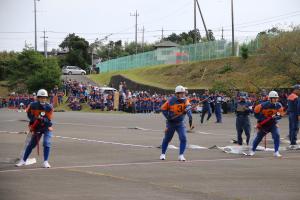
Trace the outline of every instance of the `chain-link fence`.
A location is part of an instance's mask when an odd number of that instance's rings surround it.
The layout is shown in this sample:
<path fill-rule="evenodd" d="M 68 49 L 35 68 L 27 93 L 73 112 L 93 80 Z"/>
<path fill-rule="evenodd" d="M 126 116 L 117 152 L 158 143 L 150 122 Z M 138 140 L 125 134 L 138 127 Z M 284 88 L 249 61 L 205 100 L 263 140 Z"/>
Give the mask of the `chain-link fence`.
<path fill-rule="evenodd" d="M 110 60 L 97 64 L 97 66 L 100 70 L 100 72 L 118 71 L 148 66 L 160 65 L 165 64 L 176 64 L 188 62 L 209 60 L 223 58 L 232 56 L 231 42 L 227 42 L 226 40 L 219 40 L 217 41 L 213 41 L 194 44 L 183 46 L 168 48 L 159 48 L 153 51 L 138 54 L 119 58 Z M 235 48 L 237 45 L 235 43 Z"/>

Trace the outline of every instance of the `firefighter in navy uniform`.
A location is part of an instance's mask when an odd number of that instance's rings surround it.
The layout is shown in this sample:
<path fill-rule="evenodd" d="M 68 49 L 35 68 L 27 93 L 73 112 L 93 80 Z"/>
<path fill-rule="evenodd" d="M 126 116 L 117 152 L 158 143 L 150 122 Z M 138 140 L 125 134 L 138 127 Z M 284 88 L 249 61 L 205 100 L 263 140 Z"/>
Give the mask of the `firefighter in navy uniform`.
<path fill-rule="evenodd" d="M 211 103 L 211 98 L 208 90 L 205 90 L 205 93 L 201 96 L 201 100 L 203 107 L 201 115 L 201 124 L 203 124 L 206 113 L 207 113 L 207 117 L 206 121 L 208 121 L 210 119 L 211 115 L 212 115 L 210 101 Z"/>
<path fill-rule="evenodd" d="M 278 122 L 284 114 L 283 108 L 281 104 L 281 103 L 278 102 L 279 96 L 277 92 L 276 91 L 271 91 L 268 96 L 269 100 L 258 105 L 254 108 L 254 115 L 259 123 L 257 125 L 258 131 L 257 135 L 253 142 L 253 145 L 249 153 L 250 156 L 253 156 L 258 145 L 260 143 L 264 136 L 270 132 L 271 132 L 274 143 L 274 156 L 277 157 L 281 157 L 281 154 L 279 153 L 280 139 L 279 129 L 277 124 Z"/>
<path fill-rule="evenodd" d="M 299 97 L 300 93 L 300 85 L 296 85 L 293 87 L 293 91 L 288 97 L 288 107 L 287 111 L 289 118 L 289 132 L 290 146 L 288 146 L 292 149 L 297 148 L 297 136 L 299 129 L 300 113 L 300 101 Z"/>
<path fill-rule="evenodd" d="M 163 104 L 161 108 L 163 114 L 167 121 L 166 126 L 165 134 L 164 138 L 162 142 L 162 153 L 160 157 L 161 160 L 165 160 L 167 156 L 165 156 L 169 142 L 171 141 L 176 130 L 177 132 L 179 137 L 180 143 L 179 155 L 178 160 L 181 161 L 185 161 L 184 153 L 186 148 L 187 139 L 186 138 L 186 130 L 184 122 L 185 115 L 187 114 L 189 118 L 189 123 L 191 130 L 193 127 L 191 106 L 188 99 L 185 96 L 186 92 L 186 88 L 180 85 L 175 88 L 175 96 L 171 97 L 168 101 Z"/>
<path fill-rule="evenodd" d="M 239 101 L 236 106 L 236 123 L 237 137 L 237 141 L 239 145 L 242 145 L 243 143 L 242 134 L 244 130 L 246 137 L 246 141 L 247 145 L 249 144 L 251 128 L 251 122 L 250 124 L 249 114 L 250 114 L 252 110 L 252 106 L 250 102 L 248 100 L 247 102 L 247 97 L 244 95 L 239 97 Z"/>
<path fill-rule="evenodd" d="M 223 95 L 222 95 L 218 92 L 217 91 L 215 97 L 214 101 L 215 105 L 215 109 L 216 123 L 222 123 L 222 103 L 224 102 L 224 98 Z"/>
<path fill-rule="evenodd" d="M 47 91 L 43 89 L 40 89 L 37 94 L 37 101 L 31 103 L 27 109 L 27 115 L 30 121 L 29 123 L 29 127 L 33 134 L 29 143 L 25 149 L 24 157 L 15 165 L 18 167 L 26 165 L 26 161 L 29 156 L 34 148 L 38 145 L 40 137 L 43 135 L 44 159 L 44 163 L 43 161 L 42 167 L 47 168 L 51 167 L 48 161 L 50 153 L 52 133 L 52 123 L 51 121 L 53 112 L 53 108 L 50 104 L 46 102 L 48 97 Z"/>

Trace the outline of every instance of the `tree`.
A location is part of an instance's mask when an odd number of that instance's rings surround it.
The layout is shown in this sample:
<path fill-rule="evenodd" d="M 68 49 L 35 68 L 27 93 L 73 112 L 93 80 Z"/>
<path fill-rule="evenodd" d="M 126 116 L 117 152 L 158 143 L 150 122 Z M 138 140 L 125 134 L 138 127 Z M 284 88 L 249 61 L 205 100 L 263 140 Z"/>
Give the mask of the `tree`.
<path fill-rule="evenodd" d="M 86 69 L 91 62 L 91 60 L 89 54 L 89 44 L 85 39 L 78 36 L 77 36 L 73 33 L 74 34 L 69 34 L 59 46 L 60 47 L 64 49 L 68 49 L 69 52 L 67 54 L 64 58 L 64 61 L 61 63 L 65 63 L 67 65 L 73 65 L 78 66 L 84 69 Z"/>
<path fill-rule="evenodd" d="M 183 32 L 177 35 L 176 33 L 172 33 L 172 34 L 165 38 L 165 40 L 171 41 L 177 43 L 181 45 L 186 45 L 193 44 L 194 42 L 194 38 L 196 34 L 196 40 L 195 42 L 197 43 L 201 41 L 201 35 L 199 29 L 196 29 L 196 33 L 195 30 L 192 30 L 188 32 Z"/>
<path fill-rule="evenodd" d="M 278 73 L 288 77 L 290 84 L 295 84 L 300 82 L 300 50 L 299 46 L 300 42 L 300 27 L 294 27 L 293 31 L 287 32 L 281 32 L 271 37 L 266 37 L 263 46 L 258 50 L 265 55 L 265 64 L 271 68 Z"/>
<path fill-rule="evenodd" d="M 50 58 L 46 59 L 44 56 L 37 52 L 32 49 L 24 49 L 22 53 L 18 54 L 16 59 L 11 62 L 9 67 L 11 72 L 8 78 L 9 84 L 11 88 L 18 92 L 32 92 L 38 90 L 36 89 L 44 88 L 48 90 L 52 89 L 56 85 L 60 85 L 60 76 L 61 72 L 56 58 Z"/>
<path fill-rule="evenodd" d="M 44 66 L 35 72 L 33 75 L 29 76 L 26 82 L 27 87 L 30 92 L 36 91 L 42 88 L 48 90 L 46 91 L 51 91 L 56 85 L 59 86 L 60 84 L 60 77 L 61 73 L 60 68 L 55 58 L 50 58 L 46 60 L 44 60 Z"/>
<path fill-rule="evenodd" d="M 208 32 L 208 38 L 209 36 L 208 40 L 211 41 L 215 41 L 215 38 L 213 33 L 212 30 L 209 29 Z"/>
<path fill-rule="evenodd" d="M 279 34 L 284 32 L 285 31 L 281 30 L 277 27 L 273 27 L 273 28 L 263 31 L 259 32 L 254 40 L 252 40 L 246 45 L 248 50 L 248 53 L 251 54 L 258 54 L 262 53 L 260 50 L 260 48 L 266 45 L 266 43 L 268 43 L 270 38 L 273 38 L 279 35 Z"/>
<path fill-rule="evenodd" d="M 175 43 L 179 43 L 180 39 L 180 36 L 175 33 L 172 33 L 172 34 L 165 38 L 165 40 L 167 40 Z"/>
<path fill-rule="evenodd" d="M 199 29 L 196 29 L 196 33 L 195 30 L 192 30 L 188 32 L 188 35 L 191 37 L 189 38 L 193 38 L 193 42 L 196 43 L 200 42 L 201 38 L 201 35 Z M 194 37 L 196 36 L 196 41 L 194 41 Z"/>
<path fill-rule="evenodd" d="M 97 51 L 97 55 L 102 59 L 100 60 L 105 61 L 107 60 L 125 56 L 132 55 L 136 54 L 136 46 L 135 42 L 127 43 L 126 43 L 123 45 L 121 40 L 119 40 L 115 42 L 113 41 L 109 41 L 108 44 L 100 46 L 100 47 Z M 154 50 L 154 45 L 145 43 L 143 46 L 139 43 L 138 44 L 138 52 L 140 53 Z"/>
<path fill-rule="evenodd" d="M 243 59 L 247 59 L 248 57 L 248 49 L 247 44 L 246 46 L 245 44 L 241 46 L 241 56 Z"/>
<path fill-rule="evenodd" d="M 10 66 L 12 65 L 11 63 L 15 62 L 16 58 L 17 58 L 17 54 L 13 52 L 0 52 L 0 80 L 6 80 L 9 75 L 10 75 L 11 71 Z"/>

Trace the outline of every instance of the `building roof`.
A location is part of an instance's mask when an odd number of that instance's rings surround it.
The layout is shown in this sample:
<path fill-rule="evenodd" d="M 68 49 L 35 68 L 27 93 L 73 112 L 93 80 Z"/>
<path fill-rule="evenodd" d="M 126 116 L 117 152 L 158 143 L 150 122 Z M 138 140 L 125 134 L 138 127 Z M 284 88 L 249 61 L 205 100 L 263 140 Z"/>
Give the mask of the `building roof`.
<path fill-rule="evenodd" d="M 180 46 L 176 43 L 169 41 L 163 41 L 155 45 L 154 46 L 154 47 L 159 48 L 165 48 L 172 47 L 176 47 Z"/>

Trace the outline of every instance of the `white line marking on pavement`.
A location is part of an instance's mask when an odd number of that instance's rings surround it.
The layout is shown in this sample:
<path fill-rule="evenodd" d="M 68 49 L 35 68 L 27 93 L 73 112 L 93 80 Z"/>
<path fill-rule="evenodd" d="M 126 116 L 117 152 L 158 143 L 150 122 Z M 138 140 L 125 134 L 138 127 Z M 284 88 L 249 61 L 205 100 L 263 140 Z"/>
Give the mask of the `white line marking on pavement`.
<path fill-rule="evenodd" d="M 159 132 L 163 132 L 163 130 L 145 129 L 147 128 L 137 127 L 132 127 L 118 126 L 114 126 L 98 125 L 91 124 L 75 123 L 56 123 L 54 122 L 55 125 L 70 125 L 81 126 L 96 127 L 105 128 L 122 129 L 132 129 L 144 131 Z"/>
<path fill-rule="evenodd" d="M 208 135 L 221 136 L 228 136 L 232 137 L 234 135 L 226 134 L 218 133 L 220 134 L 207 132 L 200 131 L 196 131 L 196 132 L 204 135 Z"/>
<path fill-rule="evenodd" d="M 15 131 L 0 131 L 0 133 L 4 133 L 13 134 L 20 134 L 25 132 L 23 131 L 17 132 Z"/>
<path fill-rule="evenodd" d="M 140 145 L 134 144 L 122 143 L 116 142 L 112 142 L 100 140 L 89 139 L 79 138 L 70 137 L 62 136 L 53 136 L 57 138 L 68 139 L 81 141 L 92 142 L 107 144 L 119 145 L 124 146 L 140 147 L 147 148 L 155 148 L 154 146 Z"/>
<path fill-rule="evenodd" d="M 124 146 L 138 147 L 147 148 L 156 148 L 158 147 L 145 145 L 132 144 L 124 143 L 114 142 L 99 140 L 90 139 L 78 138 L 63 136 L 55 136 L 53 137 L 64 139 L 68 139 L 80 141 L 93 142 L 107 144 L 119 145 Z M 187 149 L 207 149 L 209 148 L 197 145 L 189 144 L 187 145 Z M 171 144 L 169 144 L 168 147 L 168 149 L 179 149 L 179 148 Z"/>
<path fill-rule="evenodd" d="M 0 170 L 0 173 L 19 172 L 30 171 L 51 170 L 64 169 L 85 168 L 92 168 L 96 167 L 103 168 L 111 167 L 126 166 L 131 166 L 138 165 L 143 166 L 159 164 L 171 164 L 175 163 L 182 164 L 186 164 L 202 162 L 217 162 L 222 161 L 220 162 L 227 161 L 251 160 L 258 160 L 267 159 L 265 158 L 245 157 L 242 157 L 238 158 L 229 158 L 209 159 L 205 159 L 193 160 L 182 162 L 175 160 L 177 161 L 163 161 L 143 162 L 138 162 L 118 163 L 105 164 L 89 165 L 69 166 L 54 167 L 46 169 L 42 168 L 24 169 L 18 169 L 4 170 Z M 300 158 L 300 156 L 293 156 L 289 157 L 284 157 L 279 159 L 277 158 L 272 159 L 274 160 L 291 159 L 296 158 Z"/>
<path fill-rule="evenodd" d="M 13 119 L 11 120 L 1 120 L 1 122 L 11 122 L 20 121 L 18 120 Z"/>
<path fill-rule="evenodd" d="M 108 128 L 121 129 L 128 129 L 128 127 L 118 126 L 113 126 L 97 125 L 90 124 L 78 123 L 64 123 L 54 122 L 55 125 L 68 125 L 81 126 L 96 127 Z"/>
<path fill-rule="evenodd" d="M 89 127 L 109 128 L 116 129 L 130 129 L 143 131 L 156 132 L 164 132 L 164 130 L 162 128 L 161 130 L 155 129 L 149 129 L 141 127 L 131 127 L 119 126 L 115 126 L 97 125 L 93 124 L 77 123 L 58 122 L 53 122 L 54 125 L 70 125 L 74 126 Z M 231 137 L 235 135 L 221 134 L 223 133 L 218 134 L 209 132 L 200 131 L 196 131 L 196 133 L 199 133 L 205 135 L 223 136 L 229 136 Z M 20 121 L 18 120 L 5 120 L 10 122 L 15 121 Z"/>
<path fill-rule="evenodd" d="M 90 142 L 106 144 L 118 145 L 125 146 L 135 147 L 150 148 L 157 148 L 156 146 L 144 145 L 135 144 L 125 143 L 115 142 L 107 141 L 92 139 L 80 138 L 64 136 L 55 135 L 54 138 L 66 139 L 79 141 Z M 187 144 L 187 149 L 209 149 L 206 147 L 199 146 L 197 145 L 189 144 L 188 146 Z M 24 132 L 16 132 L 0 131 L 1 134 L 1 132 L 11 134 L 22 133 Z M 168 149 L 177 149 L 179 148 L 173 145 L 171 143 L 168 147 Z"/>

